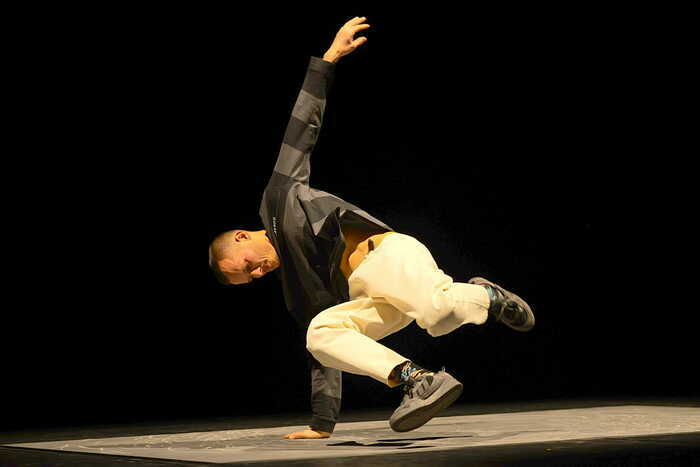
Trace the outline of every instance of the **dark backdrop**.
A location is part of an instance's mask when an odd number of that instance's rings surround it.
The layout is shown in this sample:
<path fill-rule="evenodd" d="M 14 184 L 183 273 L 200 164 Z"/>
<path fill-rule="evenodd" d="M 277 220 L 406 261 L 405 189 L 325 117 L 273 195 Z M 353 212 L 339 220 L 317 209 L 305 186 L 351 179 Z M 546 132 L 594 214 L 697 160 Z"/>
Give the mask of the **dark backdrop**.
<path fill-rule="evenodd" d="M 21 181 L 12 201 L 19 218 L 6 255 L 15 259 L 6 288 L 3 385 L 8 426 L 33 426 L 308 411 L 310 386 L 301 331 L 287 313 L 278 279 L 272 274 L 247 286 L 224 288 L 213 279 L 207 267 L 206 246 L 218 232 L 233 228 L 262 229 L 257 213 L 261 194 L 274 165 L 283 133 L 311 55 L 322 56 L 340 25 L 356 14 L 369 17 L 368 43 L 339 63 L 320 138 L 312 159 L 311 186 L 336 194 L 428 246 L 440 267 L 460 282 L 481 274 L 519 293 L 534 306 L 538 326 L 524 335 L 499 325 L 469 326 L 435 339 L 413 324 L 382 342 L 430 369 L 445 366 L 467 386 L 460 403 L 576 397 L 699 395 L 691 383 L 694 328 L 688 320 L 689 297 L 663 259 L 673 255 L 676 238 L 668 209 L 664 117 L 655 111 L 661 93 L 655 84 L 659 63 L 649 61 L 656 35 L 654 20 L 637 29 L 634 12 L 616 16 L 607 11 L 488 11 L 337 9 L 333 11 L 191 10 L 87 12 L 88 21 L 63 23 L 47 36 L 25 35 L 39 70 L 27 78 L 27 133 L 17 169 L 7 175 Z M 394 407 L 401 396 L 370 378 L 344 374 L 343 408 Z M 43 12 L 38 24 L 51 25 L 51 12 Z"/>

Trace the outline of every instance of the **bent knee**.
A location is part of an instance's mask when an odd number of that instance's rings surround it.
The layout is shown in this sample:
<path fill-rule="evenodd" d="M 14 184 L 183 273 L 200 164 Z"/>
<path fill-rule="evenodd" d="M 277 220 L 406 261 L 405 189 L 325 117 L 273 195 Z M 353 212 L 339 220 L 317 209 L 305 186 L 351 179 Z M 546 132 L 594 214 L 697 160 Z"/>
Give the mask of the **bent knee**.
<path fill-rule="evenodd" d="M 309 352 L 313 355 L 319 351 L 320 347 L 320 340 L 323 333 L 324 326 L 315 319 L 313 319 L 309 325 L 307 330 L 306 337 L 306 347 Z"/>
<path fill-rule="evenodd" d="M 443 327 L 438 326 L 434 326 L 426 329 L 426 332 L 432 337 L 439 337 L 449 333 L 452 330 L 449 330 Z"/>
<path fill-rule="evenodd" d="M 428 334 L 433 337 L 438 337 L 449 333 L 463 324 L 462 318 L 453 310 L 440 316 L 436 317 L 436 319 L 427 320 L 425 323 Z"/>

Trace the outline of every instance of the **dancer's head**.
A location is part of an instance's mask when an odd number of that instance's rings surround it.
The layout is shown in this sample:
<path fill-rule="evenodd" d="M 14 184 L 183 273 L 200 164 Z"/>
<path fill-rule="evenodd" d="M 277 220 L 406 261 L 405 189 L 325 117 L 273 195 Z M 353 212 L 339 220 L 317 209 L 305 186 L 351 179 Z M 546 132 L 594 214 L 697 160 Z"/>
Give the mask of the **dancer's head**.
<path fill-rule="evenodd" d="M 232 230 L 220 234 L 212 241 L 209 247 L 209 264 L 219 282 L 228 285 L 234 285 L 248 283 L 263 276 L 279 267 L 280 261 L 277 253 L 265 230 L 256 231 Z"/>

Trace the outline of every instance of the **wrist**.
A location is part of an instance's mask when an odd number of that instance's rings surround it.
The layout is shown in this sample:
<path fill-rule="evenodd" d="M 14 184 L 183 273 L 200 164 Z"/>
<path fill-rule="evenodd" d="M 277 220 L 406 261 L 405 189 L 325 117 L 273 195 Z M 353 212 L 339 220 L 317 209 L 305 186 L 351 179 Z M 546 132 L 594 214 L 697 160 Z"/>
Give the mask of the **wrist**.
<path fill-rule="evenodd" d="M 328 49 L 323 56 L 323 60 L 333 63 L 337 63 L 340 58 L 340 55 L 336 50 L 332 49 Z"/>

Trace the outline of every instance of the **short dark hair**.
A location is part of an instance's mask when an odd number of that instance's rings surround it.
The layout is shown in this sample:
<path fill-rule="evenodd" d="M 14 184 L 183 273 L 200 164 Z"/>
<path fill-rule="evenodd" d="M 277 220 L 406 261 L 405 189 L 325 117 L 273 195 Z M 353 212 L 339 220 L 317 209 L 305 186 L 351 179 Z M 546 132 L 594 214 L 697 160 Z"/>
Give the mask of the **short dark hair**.
<path fill-rule="evenodd" d="M 226 254 L 234 243 L 234 235 L 240 230 L 238 229 L 224 232 L 215 237 L 209 246 L 209 266 L 218 282 L 224 285 L 231 285 L 228 279 L 220 268 L 218 264 L 219 261 L 226 256 Z"/>

